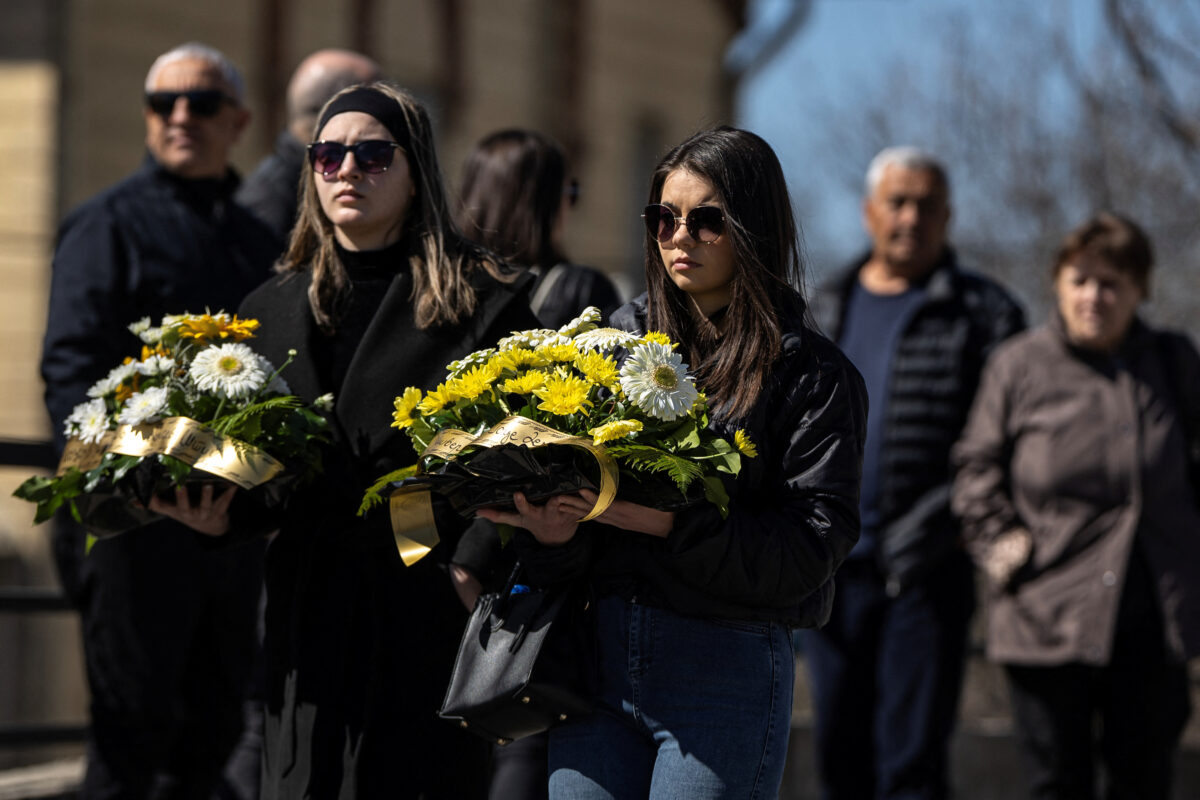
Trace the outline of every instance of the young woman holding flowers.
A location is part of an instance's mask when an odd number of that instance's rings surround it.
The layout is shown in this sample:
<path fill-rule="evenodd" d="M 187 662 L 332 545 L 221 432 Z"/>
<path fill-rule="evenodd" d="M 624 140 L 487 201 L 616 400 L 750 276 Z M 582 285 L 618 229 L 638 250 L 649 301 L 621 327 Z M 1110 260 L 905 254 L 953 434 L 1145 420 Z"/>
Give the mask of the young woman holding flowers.
<path fill-rule="evenodd" d="M 577 523 L 596 498 L 591 492 L 557 497 L 538 507 L 515 495 L 516 512 L 480 511 L 485 518 L 522 527 L 514 538 L 532 579 L 544 582 L 590 581 L 595 591 L 601 674 L 596 713 L 552 730 L 549 750 L 551 798 L 774 797 L 781 783 L 790 724 L 793 672 L 789 627 L 821 625 L 830 613 L 833 572 L 857 540 L 859 483 L 866 408 L 865 390 L 855 369 L 806 319 L 797 233 L 782 171 L 769 145 L 750 132 L 723 127 L 695 135 L 669 153 L 654 172 L 647 209 L 646 293 L 613 314 L 613 325 L 631 332 L 659 331 L 680 344 L 678 355 L 693 366 L 714 410 L 711 427 L 756 456 L 744 459 L 725 518 L 708 502 L 669 512 L 617 500 L 594 523 Z M 636 402 L 686 410 L 693 401 L 666 354 L 647 359 L 641 382 L 626 382 L 624 393 Z"/>
<path fill-rule="evenodd" d="M 474 604 L 477 536 L 441 529 L 442 544 L 408 568 L 401 562 L 386 514 L 356 517 L 363 488 L 377 475 L 416 459 L 414 452 L 386 413 L 405 386 L 435 387 L 444 365 L 517 329 L 538 325 L 528 309 L 524 279 L 507 280 L 487 254 L 464 239 L 453 223 L 441 181 L 428 114 L 410 95 L 384 83 L 345 89 L 325 105 L 308 149 L 312 169 L 302 177 L 301 214 L 276 278 L 246 298 L 240 313 L 263 322 L 255 349 L 280 364 L 289 348 L 298 351 L 286 375 L 293 391 L 307 400 L 332 391 L 334 446 L 326 453 L 323 477 L 291 502 L 266 556 L 266 635 L 267 687 L 263 798 L 474 798 L 486 794 L 486 744 L 436 717 L 466 617 L 464 606 Z"/>

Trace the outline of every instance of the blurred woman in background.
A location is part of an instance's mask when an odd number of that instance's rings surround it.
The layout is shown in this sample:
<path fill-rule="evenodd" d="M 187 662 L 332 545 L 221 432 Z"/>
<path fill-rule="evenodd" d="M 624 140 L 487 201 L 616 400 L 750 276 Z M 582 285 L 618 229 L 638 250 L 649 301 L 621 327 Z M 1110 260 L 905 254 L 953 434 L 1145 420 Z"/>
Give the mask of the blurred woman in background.
<path fill-rule="evenodd" d="M 988 656 L 1005 666 L 1032 797 L 1091 800 L 1101 796 L 1094 784 L 1096 754 L 1105 768 L 1107 799 L 1168 800 L 1173 756 L 1190 709 L 1185 659 L 1200 653 L 1200 517 L 1194 483 L 1200 416 L 1200 356 L 1186 337 L 1153 330 L 1138 318 L 1137 309 L 1148 294 L 1153 257 L 1150 241 L 1136 223 L 1103 212 L 1067 235 L 1052 265 L 1056 308 L 1048 324 L 1009 340 L 989 359 L 969 422 L 954 453 L 958 470 L 952 506 L 962 518 L 969 549 L 989 582 Z"/>
<path fill-rule="evenodd" d="M 564 154 L 557 144 L 535 131 L 508 129 L 492 133 L 479 142 L 464 163 L 457 223 L 466 235 L 514 265 L 525 268 L 537 277 L 531 292 L 531 308 L 545 327 L 558 328 L 573 319 L 587 306 L 598 306 L 605 318 L 621 303 L 617 291 L 608 277 L 596 269 L 569 263 L 562 242 L 566 213 L 579 199 L 579 183 L 569 178 Z"/>

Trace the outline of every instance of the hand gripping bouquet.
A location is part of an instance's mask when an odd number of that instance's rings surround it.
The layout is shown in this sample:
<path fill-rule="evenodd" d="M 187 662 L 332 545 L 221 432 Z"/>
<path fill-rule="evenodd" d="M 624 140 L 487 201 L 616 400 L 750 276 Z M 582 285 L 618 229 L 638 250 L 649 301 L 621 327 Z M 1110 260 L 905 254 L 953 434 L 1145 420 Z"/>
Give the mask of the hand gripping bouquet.
<path fill-rule="evenodd" d="M 534 502 L 586 488 L 598 492 L 599 500 L 588 518 L 599 515 L 616 497 L 667 510 L 707 500 L 727 514 L 728 495 L 725 483 L 739 473 L 742 456 L 755 456 L 754 444 L 739 430 L 733 443 L 708 430 L 708 405 L 666 335 L 653 332 L 641 337 L 617 329 L 596 327 L 601 313 L 593 306 L 559 330 L 540 329 L 516 332 L 492 347 L 448 365 L 446 380 L 427 394 L 412 386 L 396 399 L 393 426 L 406 431 L 419 455 L 417 465 L 382 476 L 366 493 L 361 512 L 390 497 L 393 524 L 403 556 L 408 531 L 430 528 L 428 514 L 416 509 L 412 493 L 434 491 L 446 496 L 457 512 L 465 514 L 483 507 L 512 507 L 511 495 L 518 490 Z M 430 533 L 423 546 L 431 547 L 437 535 Z"/>
<path fill-rule="evenodd" d="M 232 483 L 248 491 L 234 502 L 242 507 L 276 505 L 290 485 L 310 480 L 320 469 L 320 449 L 316 445 L 330 438 L 323 413 L 332 408 L 332 395 L 307 405 L 291 392 L 279 374 L 289 361 L 277 368 L 245 344 L 260 323 L 219 312 L 200 315 L 169 315 L 153 328 L 148 317 L 128 326 L 143 342 L 140 358 L 128 357 L 88 390 L 88 399 L 77 406 L 65 422 L 66 447 L 54 477 L 30 477 L 13 494 L 37 504 L 35 523 L 44 521 L 63 505 L 96 536 L 115 535 L 160 518 L 145 508 L 152 495 L 169 493 L 182 484 L 191 488 L 205 482 Z"/>

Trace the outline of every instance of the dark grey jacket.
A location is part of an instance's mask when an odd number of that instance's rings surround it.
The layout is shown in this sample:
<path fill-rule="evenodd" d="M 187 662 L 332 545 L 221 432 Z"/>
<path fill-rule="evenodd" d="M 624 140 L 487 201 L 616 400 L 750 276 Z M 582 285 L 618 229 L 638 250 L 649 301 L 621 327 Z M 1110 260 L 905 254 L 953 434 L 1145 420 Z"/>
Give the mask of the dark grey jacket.
<path fill-rule="evenodd" d="M 529 536 L 517 538 L 528 567 L 546 577 L 564 579 L 589 576 L 602 591 L 645 596 L 682 614 L 704 617 L 780 621 L 795 627 L 816 627 L 827 622 L 833 597 L 832 576 L 859 535 L 858 496 L 865 429 L 866 397 L 861 376 L 839 350 L 797 318 L 786 320 L 782 347 L 766 386 L 746 419 L 740 423 L 758 447 L 758 458 L 746 459 L 731 494 L 730 514 L 724 521 L 715 507 L 705 501 L 676 513 L 675 525 L 666 539 L 586 523 L 568 545 L 552 548 L 532 546 Z M 646 332 L 644 294 L 613 314 L 612 325 L 634 333 Z M 733 429 L 715 421 L 711 427 L 732 439 Z"/>
<path fill-rule="evenodd" d="M 886 409 L 879 494 L 882 523 L 879 557 L 889 594 L 895 595 L 924 576 L 959 546 L 959 529 L 949 510 L 951 480 L 950 451 L 965 423 L 985 359 L 997 344 L 1025 327 L 1023 311 L 999 285 L 986 278 L 960 269 L 952 252 L 947 250 L 942 260 L 926 278 L 924 304 L 912 315 L 898 342 L 894 343 L 888 398 L 878 406 Z M 823 332 L 836 342 L 841 334 L 844 313 L 860 270 L 867 260 L 866 255 L 822 287 L 813 305 L 814 315 Z"/>

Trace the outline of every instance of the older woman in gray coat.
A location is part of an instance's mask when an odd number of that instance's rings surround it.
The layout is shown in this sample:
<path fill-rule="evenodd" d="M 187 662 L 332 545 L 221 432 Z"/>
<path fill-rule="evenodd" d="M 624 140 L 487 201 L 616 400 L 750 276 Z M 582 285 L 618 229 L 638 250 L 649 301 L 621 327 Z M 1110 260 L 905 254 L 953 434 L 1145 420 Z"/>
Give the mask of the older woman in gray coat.
<path fill-rule="evenodd" d="M 1103 212 L 1069 234 L 1060 248 L 1053 269 L 1057 308 L 1049 323 L 1009 341 L 989 361 L 967 426 L 955 451 L 954 511 L 962 517 L 968 548 L 989 581 L 988 655 L 1005 666 L 1033 798 L 1093 798 L 1096 754 L 1105 768 L 1109 798 L 1166 799 L 1170 793 L 1172 756 L 1189 713 L 1186 660 L 1200 652 L 1200 515 L 1192 476 L 1200 424 L 1200 357 L 1186 337 L 1152 330 L 1139 320 L 1136 310 L 1147 294 L 1153 257 L 1150 242 L 1136 224 Z"/>

